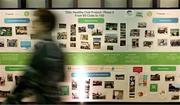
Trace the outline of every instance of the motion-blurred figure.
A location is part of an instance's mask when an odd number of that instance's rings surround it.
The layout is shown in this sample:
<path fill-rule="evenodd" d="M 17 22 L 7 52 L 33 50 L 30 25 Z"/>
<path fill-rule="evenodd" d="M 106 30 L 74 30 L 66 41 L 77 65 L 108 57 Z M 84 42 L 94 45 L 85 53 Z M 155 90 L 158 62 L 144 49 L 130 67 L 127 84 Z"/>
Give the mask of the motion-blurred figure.
<path fill-rule="evenodd" d="M 3 103 L 3 105 L 10 104 L 20 104 L 22 99 L 28 94 L 31 93 L 36 96 L 36 103 L 39 104 L 58 104 L 60 101 L 60 96 L 58 87 L 58 83 L 62 81 L 64 81 L 65 74 L 64 73 L 64 56 L 62 51 L 52 39 L 51 32 L 54 28 L 56 23 L 56 19 L 54 14 L 46 9 L 39 9 L 34 12 L 35 19 L 32 22 L 32 28 L 34 32 L 34 38 L 40 39 L 40 40 L 35 46 L 34 52 L 31 61 L 29 65 L 25 71 L 19 83 L 10 96 Z"/>

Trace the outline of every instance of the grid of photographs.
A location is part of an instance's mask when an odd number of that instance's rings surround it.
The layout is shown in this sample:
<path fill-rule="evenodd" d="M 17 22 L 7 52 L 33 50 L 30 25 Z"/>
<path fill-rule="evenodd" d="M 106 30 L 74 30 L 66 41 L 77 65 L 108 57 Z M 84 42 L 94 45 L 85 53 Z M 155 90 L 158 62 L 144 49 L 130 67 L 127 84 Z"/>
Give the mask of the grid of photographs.
<path fill-rule="evenodd" d="M 171 94 L 168 99 L 171 100 L 179 100 L 179 94 L 177 94 L 180 90 L 180 84 L 177 82 L 179 78 L 178 75 L 173 73 L 171 74 L 166 73 L 162 75 L 160 73 L 152 74 L 155 72 L 148 73 L 150 74 L 142 73 L 145 71 L 143 71 L 137 75 L 134 69 L 136 67 L 132 67 L 132 71 L 134 72 L 134 75 L 130 75 L 127 73 L 123 73 L 123 74 L 111 72 L 112 74 L 114 74 L 109 77 L 102 77 L 104 78 L 100 79 L 97 77 L 86 77 L 86 79 L 82 81 L 74 80 L 77 77 L 73 77 L 72 84 L 72 94 L 73 99 L 78 100 L 80 96 L 78 96 L 78 92 L 77 90 L 85 89 L 85 93 L 81 93 L 84 94 L 84 99 L 93 100 L 104 100 L 108 99 L 113 100 L 118 100 L 120 101 L 128 98 L 129 99 L 143 98 L 154 97 L 153 95 L 158 95 L 158 97 L 166 97 L 170 92 Z M 78 87 L 78 83 L 86 87 L 84 88 Z M 160 87 L 163 83 L 165 87 Z M 126 95 L 125 92 L 129 92 Z M 143 67 L 139 67 L 142 68 L 143 70 Z"/>
<path fill-rule="evenodd" d="M 126 46 L 126 23 L 120 23 L 120 46 Z"/>
<path fill-rule="evenodd" d="M 70 27 L 70 48 L 76 48 L 77 47 L 76 42 L 76 24 L 71 24 Z"/>
<path fill-rule="evenodd" d="M 12 47 L 17 48 L 21 48 L 22 50 L 22 47 L 17 43 L 21 42 L 22 39 L 27 39 L 25 38 L 29 39 L 29 38 L 28 34 L 29 36 L 28 29 L 28 24 L 26 25 L 20 26 L 16 25 L 18 26 L 4 27 L 0 27 L 0 47 L 3 48 L 11 47 L 12 49 Z"/>
<path fill-rule="evenodd" d="M 179 29 L 177 28 L 171 28 L 164 26 L 159 26 L 155 29 L 149 29 L 148 26 L 149 25 L 147 22 L 143 21 L 144 22 L 138 22 L 136 26 L 137 27 L 132 27 L 129 29 L 126 22 L 119 23 L 113 22 L 108 22 L 101 24 L 100 23 L 96 24 L 97 23 L 91 24 L 67 24 L 63 23 L 59 24 L 59 32 L 57 32 L 57 40 L 61 40 L 64 39 L 64 42 L 68 39 L 70 40 L 70 43 L 63 43 L 64 44 L 68 44 L 69 47 L 70 45 L 70 48 L 75 48 L 78 50 L 82 50 L 97 51 L 106 50 L 121 51 L 121 47 L 129 47 L 126 49 L 133 49 L 131 50 L 138 48 L 142 50 L 147 48 L 152 49 L 150 48 L 161 47 L 169 47 L 167 46 L 174 47 L 178 47 L 180 46 L 180 42 L 178 38 L 179 34 Z M 69 28 L 67 27 L 70 27 L 70 33 L 66 32 Z M 127 37 L 127 31 L 130 37 Z M 132 40 L 130 43 L 126 41 Z M 62 47 L 67 49 L 67 45 L 64 45 L 66 46 L 66 47 Z M 175 39 L 173 39 L 169 38 L 171 37 Z M 104 48 L 103 44 L 104 45 L 106 46 Z M 24 27 L 22 26 L 22 28 L 26 28 Z M 130 44 L 130 46 L 128 45 L 126 44 Z"/>

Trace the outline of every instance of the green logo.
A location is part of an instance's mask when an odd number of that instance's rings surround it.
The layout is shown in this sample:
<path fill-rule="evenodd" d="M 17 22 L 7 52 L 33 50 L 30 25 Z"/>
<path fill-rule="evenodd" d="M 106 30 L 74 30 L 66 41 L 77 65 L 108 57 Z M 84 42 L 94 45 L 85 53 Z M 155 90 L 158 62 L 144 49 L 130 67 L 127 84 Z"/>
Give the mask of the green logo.
<path fill-rule="evenodd" d="M 27 11 L 25 11 L 24 14 L 25 16 L 29 16 L 29 12 Z"/>
<path fill-rule="evenodd" d="M 153 13 L 150 11 L 148 11 L 147 14 L 147 16 L 151 17 Z"/>

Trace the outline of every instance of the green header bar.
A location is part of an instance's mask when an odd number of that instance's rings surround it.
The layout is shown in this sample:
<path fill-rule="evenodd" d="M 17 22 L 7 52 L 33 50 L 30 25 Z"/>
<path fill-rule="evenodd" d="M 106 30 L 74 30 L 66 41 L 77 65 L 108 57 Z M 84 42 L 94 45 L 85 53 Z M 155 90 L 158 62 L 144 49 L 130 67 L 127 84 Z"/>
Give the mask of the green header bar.
<path fill-rule="evenodd" d="M 25 66 L 5 66 L 5 70 L 8 71 L 24 71 L 25 70 Z"/>
<path fill-rule="evenodd" d="M 176 66 L 151 66 L 151 71 L 176 71 Z"/>
<path fill-rule="evenodd" d="M 23 53 L 13 52 L 4 52 L 0 53 L 0 64 L 3 65 L 25 65 L 29 63 L 27 62 L 31 61 L 29 59 L 31 58 L 32 54 L 31 53 L 27 53 L 21 52 Z"/>
<path fill-rule="evenodd" d="M 180 63 L 180 52 L 82 52 L 76 52 L 70 53 L 66 53 L 66 64 L 69 65 L 179 65 Z"/>
<path fill-rule="evenodd" d="M 104 18 L 79 18 L 79 23 L 104 23 Z"/>
<path fill-rule="evenodd" d="M 65 64 L 68 65 L 180 65 L 180 52 L 66 52 L 65 55 Z M 4 52 L 0 53 L 0 65 L 27 65 L 29 62 L 32 55 L 31 53 L 21 53 L 15 52 L 13 53 Z"/>

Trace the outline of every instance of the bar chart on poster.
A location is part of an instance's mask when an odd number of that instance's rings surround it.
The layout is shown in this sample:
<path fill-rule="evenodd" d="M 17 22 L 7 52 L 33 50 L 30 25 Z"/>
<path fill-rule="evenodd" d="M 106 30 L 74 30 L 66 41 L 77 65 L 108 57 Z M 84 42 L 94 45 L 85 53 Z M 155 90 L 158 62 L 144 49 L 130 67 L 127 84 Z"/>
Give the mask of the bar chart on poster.
<path fill-rule="evenodd" d="M 53 39 L 57 42 L 58 46 L 62 48 L 66 56 L 65 64 L 66 78 L 64 82 L 60 84 L 59 90 L 60 92 L 60 96 L 64 102 L 180 102 L 180 42 L 179 25 L 180 11 L 175 9 L 156 10 L 146 9 L 148 10 L 139 9 L 135 10 L 117 9 L 61 9 L 63 10 L 54 9 L 52 10 L 58 18 L 55 30 L 52 33 Z M 34 45 L 38 41 L 31 37 L 32 31 L 31 27 L 33 16 L 33 10 L 0 10 L 0 80 L 0 101 L 2 101 L 11 93 L 14 86 L 16 86 L 28 62 L 31 57 Z M 32 101 L 28 99 L 24 101 Z"/>

